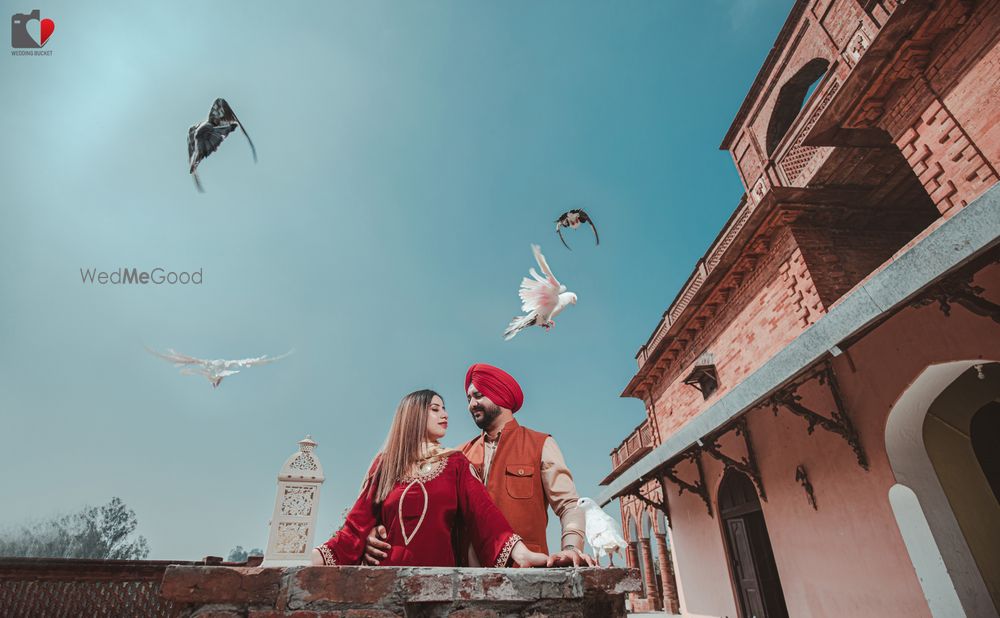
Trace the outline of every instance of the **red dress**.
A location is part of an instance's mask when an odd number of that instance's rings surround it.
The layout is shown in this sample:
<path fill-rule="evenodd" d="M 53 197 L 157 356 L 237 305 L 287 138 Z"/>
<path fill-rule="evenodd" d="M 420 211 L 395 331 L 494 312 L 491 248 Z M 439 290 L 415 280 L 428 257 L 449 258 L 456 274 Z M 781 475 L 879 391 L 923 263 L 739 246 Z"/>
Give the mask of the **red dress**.
<path fill-rule="evenodd" d="M 361 564 L 369 532 L 379 523 L 386 527 L 388 535 L 387 541 L 392 547 L 387 558 L 381 561 L 381 566 L 457 566 L 452 540 L 452 532 L 462 526 L 482 564 L 498 567 L 506 566 L 514 545 L 520 540 L 488 494 L 484 485 L 472 474 L 470 461 L 461 452 L 454 452 L 437 460 L 429 471 L 397 482 L 379 509 L 379 520 L 376 522 L 376 507 L 373 501 L 372 474 L 368 475 L 360 495 L 341 528 L 325 543 L 317 548 L 323 556 L 324 564 L 356 565 Z"/>

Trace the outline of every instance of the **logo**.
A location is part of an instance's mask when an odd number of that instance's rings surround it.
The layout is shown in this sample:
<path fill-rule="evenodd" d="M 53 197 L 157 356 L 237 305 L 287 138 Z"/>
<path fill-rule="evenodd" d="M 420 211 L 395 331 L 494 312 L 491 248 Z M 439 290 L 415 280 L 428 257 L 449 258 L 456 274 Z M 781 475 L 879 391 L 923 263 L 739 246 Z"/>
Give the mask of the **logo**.
<path fill-rule="evenodd" d="M 203 269 L 199 267 L 198 271 L 186 272 L 167 271 L 161 267 L 154 268 L 150 271 L 140 271 L 136 268 L 123 267 L 115 271 L 99 271 L 95 268 L 87 269 L 80 269 L 82 283 L 87 284 L 97 283 L 101 285 L 146 284 L 152 283 L 156 285 L 166 284 L 173 285 L 177 284 L 186 285 L 190 284 L 201 285 L 203 281 Z"/>
<path fill-rule="evenodd" d="M 42 19 L 39 9 L 35 9 L 30 14 L 18 13 L 11 16 L 11 46 L 16 50 L 40 50 L 48 41 L 55 29 L 54 21 L 48 18 Z M 52 51 L 13 51 L 12 55 L 50 55 Z"/>

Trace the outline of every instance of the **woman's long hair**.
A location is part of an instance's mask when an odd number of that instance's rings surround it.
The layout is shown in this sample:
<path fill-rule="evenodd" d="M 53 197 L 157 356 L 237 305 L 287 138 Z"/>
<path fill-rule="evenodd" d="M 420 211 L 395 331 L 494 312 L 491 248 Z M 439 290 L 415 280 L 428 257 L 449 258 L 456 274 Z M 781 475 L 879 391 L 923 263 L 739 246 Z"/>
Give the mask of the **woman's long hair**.
<path fill-rule="evenodd" d="M 383 503 L 397 481 L 407 475 L 419 461 L 428 455 L 424 448 L 427 441 L 427 426 L 430 406 L 433 398 L 440 395 L 433 390 L 425 389 L 413 392 L 403 397 L 398 406 L 381 454 L 381 461 L 375 476 L 377 483 L 374 487 L 376 503 Z"/>

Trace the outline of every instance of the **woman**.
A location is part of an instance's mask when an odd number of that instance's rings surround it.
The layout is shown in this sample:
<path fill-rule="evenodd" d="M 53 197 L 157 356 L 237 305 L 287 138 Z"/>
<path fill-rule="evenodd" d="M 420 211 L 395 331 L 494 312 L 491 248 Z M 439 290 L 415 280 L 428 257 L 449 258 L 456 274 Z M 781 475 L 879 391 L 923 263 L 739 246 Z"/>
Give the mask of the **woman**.
<path fill-rule="evenodd" d="M 420 390 L 405 396 L 399 404 L 382 452 L 376 457 L 365 479 L 360 495 L 341 528 L 327 542 L 312 551 L 312 562 L 317 565 L 360 565 L 368 534 L 377 525 L 385 525 L 392 548 L 381 566 L 453 566 L 457 565 L 452 538 L 452 532 L 464 526 L 482 565 L 505 567 L 512 562 L 519 566 L 545 566 L 548 557 L 527 548 L 492 501 L 482 483 L 472 473 L 470 462 L 461 452 L 440 447 L 439 441 L 446 434 L 448 417 L 442 397 L 432 390 Z"/>

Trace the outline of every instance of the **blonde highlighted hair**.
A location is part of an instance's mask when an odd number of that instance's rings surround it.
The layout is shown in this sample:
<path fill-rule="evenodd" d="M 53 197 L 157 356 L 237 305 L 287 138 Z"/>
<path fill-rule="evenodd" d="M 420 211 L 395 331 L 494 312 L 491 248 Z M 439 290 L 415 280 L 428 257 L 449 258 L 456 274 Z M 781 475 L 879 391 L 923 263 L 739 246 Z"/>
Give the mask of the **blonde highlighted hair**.
<path fill-rule="evenodd" d="M 424 389 L 410 393 L 402 398 L 398 406 L 381 453 L 381 458 L 373 480 L 374 502 L 383 503 L 396 483 L 410 473 L 422 461 L 431 456 L 445 455 L 444 451 L 428 452 L 427 443 L 427 428 L 429 411 L 433 398 L 441 396 L 433 390 Z"/>

